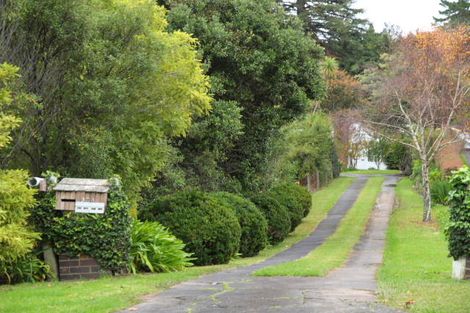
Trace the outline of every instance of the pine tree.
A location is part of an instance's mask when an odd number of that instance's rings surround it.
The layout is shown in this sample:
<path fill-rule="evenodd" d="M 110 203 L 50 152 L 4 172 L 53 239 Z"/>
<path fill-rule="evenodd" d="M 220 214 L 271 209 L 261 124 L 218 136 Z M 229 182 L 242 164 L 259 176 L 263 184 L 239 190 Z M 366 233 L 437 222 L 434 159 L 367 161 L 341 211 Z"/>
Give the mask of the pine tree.
<path fill-rule="evenodd" d="M 458 25 L 462 24 L 469 25 L 470 23 L 470 0 L 459 0 L 455 2 L 447 0 L 441 0 L 440 4 L 443 9 L 442 11 L 438 11 L 442 18 L 434 17 L 435 22 L 443 25 L 452 27 Z"/>
<path fill-rule="evenodd" d="M 377 33 L 369 21 L 358 17 L 364 10 L 353 7 L 353 0 L 280 0 L 288 12 L 295 14 L 304 22 L 305 30 L 318 42 L 324 47 L 328 55 L 334 56 L 339 61 L 342 68 L 353 74 L 361 73 L 368 63 L 378 61 L 381 54 L 387 51 L 390 43 L 390 37 L 387 32 Z"/>

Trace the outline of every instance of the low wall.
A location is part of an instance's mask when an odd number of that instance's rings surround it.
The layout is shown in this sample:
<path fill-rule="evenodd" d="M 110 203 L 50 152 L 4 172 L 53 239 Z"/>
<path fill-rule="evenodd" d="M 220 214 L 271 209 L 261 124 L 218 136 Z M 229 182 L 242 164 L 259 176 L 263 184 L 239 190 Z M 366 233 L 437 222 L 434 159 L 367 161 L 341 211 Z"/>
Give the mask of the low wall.
<path fill-rule="evenodd" d="M 94 258 L 84 255 L 73 257 L 66 255 L 59 255 L 59 279 L 62 280 L 93 279 L 99 278 L 102 272 L 99 265 Z"/>

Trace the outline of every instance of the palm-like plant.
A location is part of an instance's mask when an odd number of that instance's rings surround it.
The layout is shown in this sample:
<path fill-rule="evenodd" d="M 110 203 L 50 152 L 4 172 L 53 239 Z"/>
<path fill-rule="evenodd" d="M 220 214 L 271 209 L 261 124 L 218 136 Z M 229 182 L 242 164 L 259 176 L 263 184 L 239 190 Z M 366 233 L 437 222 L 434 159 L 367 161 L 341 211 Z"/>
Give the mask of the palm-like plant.
<path fill-rule="evenodd" d="M 178 239 L 163 226 L 156 222 L 143 222 L 136 220 L 133 223 L 131 238 L 132 242 L 129 264 L 129 269 L 132 273 L 143 272 L 166 272 L 182 270 L 184 267 L 191 266 L 191 255 L 183 250 L 185 246 L 183 242 Z"/>

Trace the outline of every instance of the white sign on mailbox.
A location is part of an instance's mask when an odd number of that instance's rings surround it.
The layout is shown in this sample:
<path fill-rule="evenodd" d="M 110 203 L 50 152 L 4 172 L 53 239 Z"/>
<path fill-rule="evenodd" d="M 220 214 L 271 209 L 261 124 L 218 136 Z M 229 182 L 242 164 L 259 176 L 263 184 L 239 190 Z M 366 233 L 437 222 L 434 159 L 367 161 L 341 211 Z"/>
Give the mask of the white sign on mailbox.
<path fill-rule="evenodd" d="M 104 203 L 90 202 L 76 202 L 75 207 L 75 212 L 78 213 L 87 213 L 98 214 L 102 214 L 104 213 L 105 205 Z"/>

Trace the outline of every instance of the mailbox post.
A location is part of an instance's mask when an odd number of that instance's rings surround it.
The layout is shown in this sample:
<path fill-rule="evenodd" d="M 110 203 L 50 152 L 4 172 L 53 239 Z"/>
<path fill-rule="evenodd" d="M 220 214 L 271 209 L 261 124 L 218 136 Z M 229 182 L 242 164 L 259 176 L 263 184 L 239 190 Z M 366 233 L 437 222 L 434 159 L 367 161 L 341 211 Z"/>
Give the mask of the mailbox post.
<path fill-rule="evenodd" d="M 56 210 L 73 211 L 76 213 L 80 213 L 103 214 L 107 203 L 107 197 L 110 185 L 107 180 L 99 179 L 88 179 L 64 178 L 54 187 L 54 191 L 56 191 Z"/>
<path fill-rule="evenodd" d="M 55 209 L 74 214 L 104 214 L 106 208 L 108 197 L 108 193 L 110 186 L 109 180 L 96 179 L 63 178 L 53 189 L 56 193 L 56 204 Z M 58 256 L 59 263 L 58 266 L 58 275 L 60 280 L 70 280 L 79 279 L 96 278 L 100 276 L 101 272 L 99 264 L 92 258 L 86 255 L 70 256 L 63 254 Z"/>

